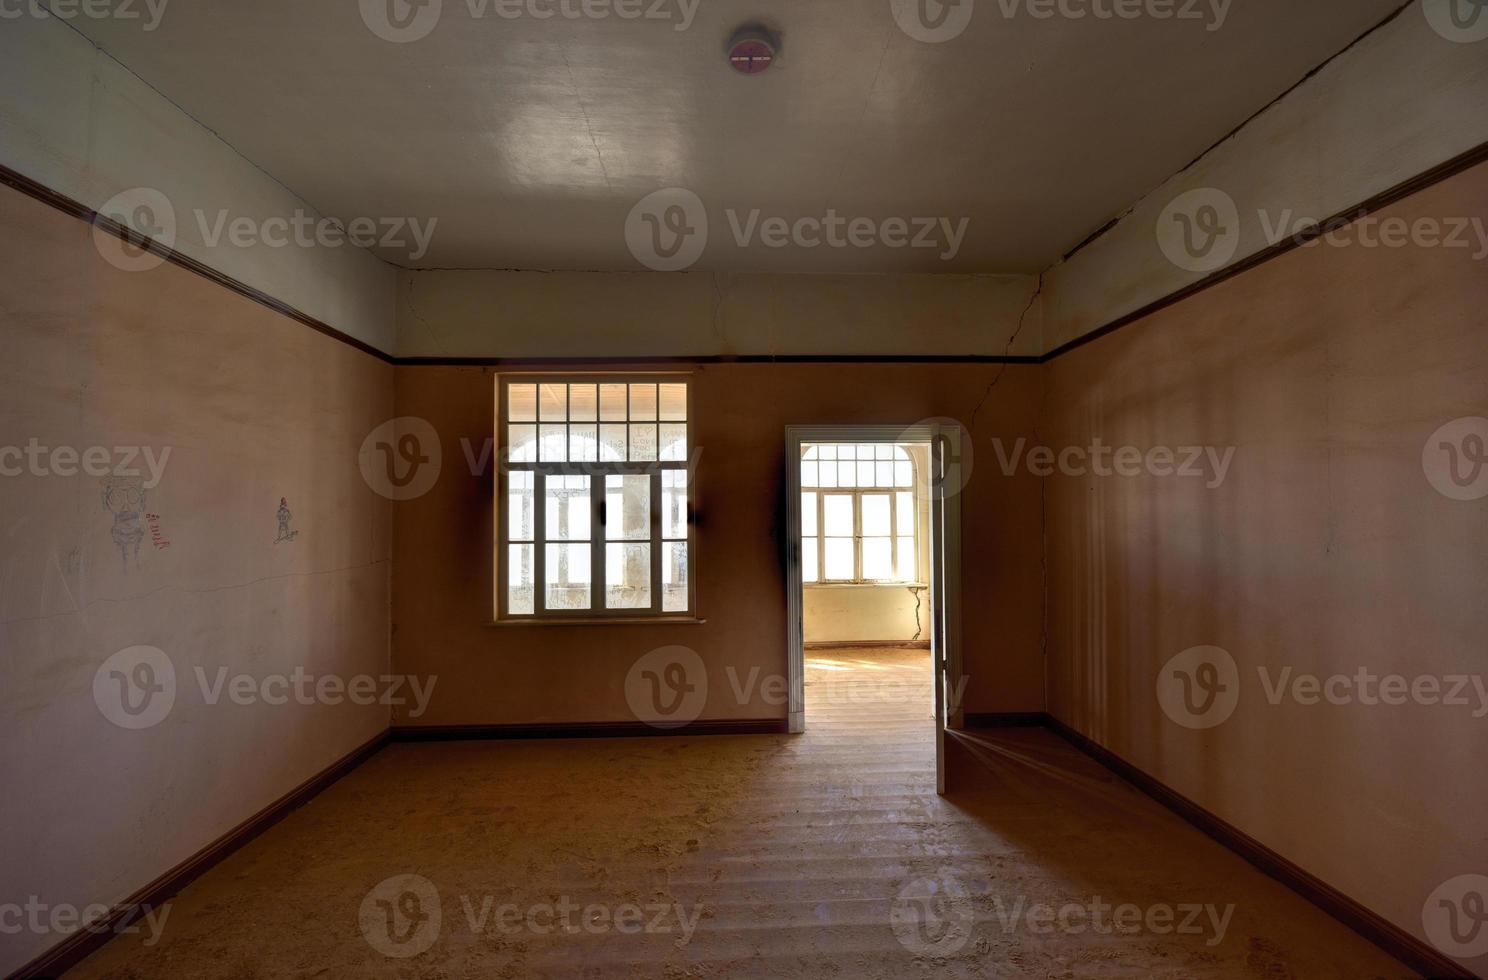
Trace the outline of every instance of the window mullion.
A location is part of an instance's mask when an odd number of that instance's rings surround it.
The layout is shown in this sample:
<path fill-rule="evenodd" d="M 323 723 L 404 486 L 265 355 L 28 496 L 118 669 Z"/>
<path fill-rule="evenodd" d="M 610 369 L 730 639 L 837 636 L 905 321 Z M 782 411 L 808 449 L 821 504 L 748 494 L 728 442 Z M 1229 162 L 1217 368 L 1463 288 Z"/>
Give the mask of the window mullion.
<path fill-rule="evenodd" d="M 547 612 L 546 600 L 547 596 L 546 577 L 546 540 L 547 536 L 546 519 L 547 508 L 546 503 L 546 473 L 535 467 L 533 471 L 534 477 L 534 542 L 533 559 L 534 581 L 534 612 L 539 615 Z"/>
<path fill-rule="evenodd" d="M 660 612 L 663 604 L 662 587 L 662 566 L 664 546 L 662 539 L 664 502 L 662 484 L 662 469 L 659 463 L 650 473 L 650 504 L 649 508 L 650 560 L 651 603 L 649 608 L 652 613 Z M 690 486 L 687 493 L 691 493 Z"/>
<path fill-rule="evenodd" d="M 590 523 L 591 539 L 591 594 L 590 609 L 592 614 L 606 614 L 608 610 L 606 577 L 607 571 L 606 556 L 606 529 L 604 525 L 610 516 L 606 511 L 605 502 L 606 486 L 605 473 L 591 469 L 589 483 L 591 511 Z"/>

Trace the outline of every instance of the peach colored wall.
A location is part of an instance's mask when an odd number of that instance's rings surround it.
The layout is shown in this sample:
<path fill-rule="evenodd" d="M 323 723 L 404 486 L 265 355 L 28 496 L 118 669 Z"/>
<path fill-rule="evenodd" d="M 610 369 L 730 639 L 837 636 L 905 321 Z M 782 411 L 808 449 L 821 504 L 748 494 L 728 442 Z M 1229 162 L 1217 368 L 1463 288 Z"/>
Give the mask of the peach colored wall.
<path fill-rule="evenodd" d="M 702 451 L 698 471 L 698 605 L 705 625 L 522 627 L 486 625 L 491 616 L 493 467 L 481 478 L 471 476 L 460 439 L 479 449 L 493 428 L 493 372 L 479 367 L 404 366 L 397 369 L 397 413 L 426 418 L 440 435 L 444 465 L 434 488 L 423 497 L 395 505 L 394 661 L 400 671 L 440 676 L 433 706 L 423 720 L 395 714 L 395 724 L 452 725 L 633 721 L 622 686 L 634 659 L 662 645 L 686 645 L 702 655 L 710 678 L 705 720 L 784 718 L 784 705 L 734 696 L 727 669 L 743 684 L 753 667 L 763 676 L 785 675 L 784 430 L 789 423 L 911 423 L 937 415 L 969 421 L 986 392 L 974 433 L 980 441 L 1030 433 L 1041 391 L 1041 370 L 1029 365 L 698 365 L 694 376 L 695 440 Z M 963 500 L 965 670 L 971 676 L 966 705 L 969 711 L 1035 711 L 1043 709 L 1043 670 L 1039 648 L 1041 584 L 1036 574 L 1041 544 L 1039 482 L 1032 477 L 1003 478 L 990 458 L 977 457 Z"/>
<path fill-rule="evenodd" d="M 390 711 L 383 705 L 236 704 L 223 695 L 213 704 L 201 693 L 193 668 L 258 679 L 304 667 L 312 676 L 382 675 L 388 668 L 390 505 L 371 491 L 358 473 L 357 452 L 366 433 L 391 414 L 393 368 L 170 264 L 130 274 L 103 262 L 88 224 L 6 188 L 0 199 L 0 467 L 0 642 L 0 901 L 77 907 L 119 902 L 386 728 Z M 27 447 L 33 437 L 43 447 L 148 446 L 164 464 L 158 484 L 146 490 L 141 548 L 122 557 L 98 474 L 73 473 L 80 461 L 47 457 L 40 477 L 5 449 Z M 177 691 L 169 713 L 153 727 L 131 730 L 110 723 L 94 698 L 95 678 L 114 652 L 142 644 L 160 649 L 173 665 Z M 5 974 L 67 937 L 28 929 L 0 932 L 0 974 Z M 277 543 L 279 498 L 287 497 L 294 539 Z"/>
<path fill-rule="evenodd" d="M 1179 477 L 1054 476 L 1048 486 L 1050 710 L 1059 718 L 1411 933 L 1423 936 L 1423 908 L 1435 889 L 1458 875 L 1488 872 L 1486 721 L 1471 687 L 1468 706 L 1302 703 L 1288 695 L 1273 706 L 1259 672 L 1330 675 L 1477 675 L 1488 673 L 1488 499 L 1457 501 L 1436 492 L 1426 478 L 1422 455 L 1437 428 L 1457 418 L 1488 415 L 1488 267 L 1476 241 L 1469 248 L 1312 247 L 1296 251 L 1051 362 L 1042 432 L 1048 444 L 1237 447 L 1229 473 L 1217 488 Z M 1171 684 L 1169 658 L 1201 644 L 1223 648 L 1236 662 L 1238 703 L 1228 721 L 1200 731 L 1171 721 L 1158 701 L 1158 683 Z M 1450 219 L 1488 215 L 1488 165 L 1410 198 L 1381 217 Z M 1488 957 L 1471 964 L 1488 974 Z"/>

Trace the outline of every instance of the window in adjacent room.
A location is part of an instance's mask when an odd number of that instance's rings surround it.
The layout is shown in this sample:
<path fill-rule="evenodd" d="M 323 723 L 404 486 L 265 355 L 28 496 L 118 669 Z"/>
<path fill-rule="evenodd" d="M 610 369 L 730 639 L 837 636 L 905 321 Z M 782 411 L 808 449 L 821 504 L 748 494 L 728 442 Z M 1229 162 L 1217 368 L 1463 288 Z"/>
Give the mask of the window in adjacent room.
<path fill-rule="evenodd" d="M 802 454 L 802 580 L 808 584 L 830 583 L 853 584 L 915 582 L 918 577 L 916 541 L 917 533 L 914 462 L 905 447 L 889 444 L 864 445 L 810 445 Z"/>

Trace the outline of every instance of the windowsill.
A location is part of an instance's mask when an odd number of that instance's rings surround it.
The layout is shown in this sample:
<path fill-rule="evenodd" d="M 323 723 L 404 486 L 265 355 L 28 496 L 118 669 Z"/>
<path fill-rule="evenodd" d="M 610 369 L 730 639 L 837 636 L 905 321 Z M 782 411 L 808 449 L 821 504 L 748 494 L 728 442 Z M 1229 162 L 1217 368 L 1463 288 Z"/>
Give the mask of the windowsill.
<path fill-rule="evenodd" d="M 827 582 L 823 583 L 804 583 L 804 589 L 850 589 L 883 588 L 922 590 L 929 589 L 929 584 L 920 582 L 867 582 L 861 583 L 839 582 Z"/>
<path fill-rule="evenodd" d="M 574 617 L 570 618 L 526 619 L 519 618 L 488 621 L 485 625 L 492 627 L 554 627 L 577 626 L 619 626 L 706 625 L 707 619 L 685 616 L 664 616 L 660 617 Z"/>

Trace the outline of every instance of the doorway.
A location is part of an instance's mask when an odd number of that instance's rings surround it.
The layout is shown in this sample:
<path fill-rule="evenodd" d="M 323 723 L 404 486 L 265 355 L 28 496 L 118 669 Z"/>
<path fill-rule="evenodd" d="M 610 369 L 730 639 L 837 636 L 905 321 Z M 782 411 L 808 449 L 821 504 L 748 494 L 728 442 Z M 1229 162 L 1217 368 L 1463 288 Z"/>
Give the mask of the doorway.
<path fill-rule="evenodd" d="M 962 428 L 954 422 L 937 420 L 909 426 L 793 426 L 787 428 L 787 541 L 789 722 L 792 733 L 806 731 L 808 647 L 815 691 L 844 695 L 852 672 L 872 677 L 876 686 L 918 675 L 927 686 L 893 703 L 927 702 L 933 707 L 925 724 L 933 726 L 938 790 L 944 792 L 944 728 L 957 724 L 946 678 L 960 676 L 959 626 L 960 518 L 957 480 L 946 480 L 947 463 L 959 459 Z"/>

